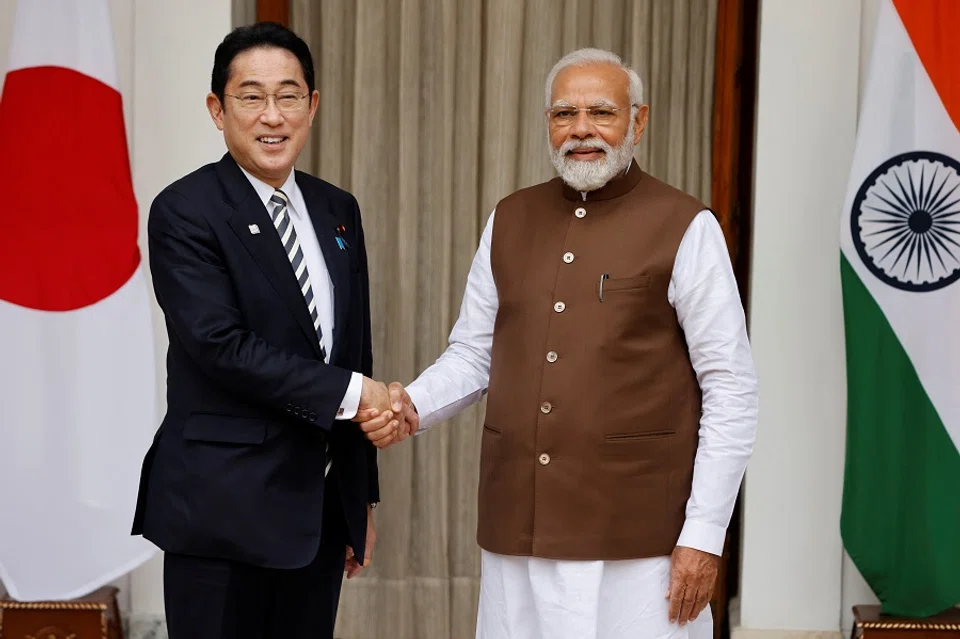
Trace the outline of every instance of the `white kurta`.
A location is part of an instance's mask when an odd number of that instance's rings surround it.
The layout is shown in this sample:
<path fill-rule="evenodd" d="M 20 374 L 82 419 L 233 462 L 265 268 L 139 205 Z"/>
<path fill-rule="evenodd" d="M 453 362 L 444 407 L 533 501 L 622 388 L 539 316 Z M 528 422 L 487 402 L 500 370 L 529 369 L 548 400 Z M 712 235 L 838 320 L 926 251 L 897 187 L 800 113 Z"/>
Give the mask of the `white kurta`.
<path fill-rule="evenodd" d="M 677 544 L 719 555 L 748 458 L 752 451 L 757 425 L 757 382 L 747 335 L 745 318 L 722 231 L 712 213 L 704 210 L 693 219 L 680 244 L 668 290 L 668 301 L 675 309 L 702 392 L 703 403 L 693 481 L 684 525 Z M 620 561 L 562 561 L 528 557 L 509 557 L 483 551 L 480 604 L 477 626 L 477 639 L 708 639 L 713 636 L 709 608 L 693 623 L 683 627 L 668 623 L 669 557 Z M 421 418 L 419 434 L 480 400 L 487 389 L 498 296 L 491 269 L 490 250 L 495 211 L 486 225 L 469 274 L 460 313 L 444 354 L 407 388 Z M 589 201 L 580 205 L 591 215 Z"/>

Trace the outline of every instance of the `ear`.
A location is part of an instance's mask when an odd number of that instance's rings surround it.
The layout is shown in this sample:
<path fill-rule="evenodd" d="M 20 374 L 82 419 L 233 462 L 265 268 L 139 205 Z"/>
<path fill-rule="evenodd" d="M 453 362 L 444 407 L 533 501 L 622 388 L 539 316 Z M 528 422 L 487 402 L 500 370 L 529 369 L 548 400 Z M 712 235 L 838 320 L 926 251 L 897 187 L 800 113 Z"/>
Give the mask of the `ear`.
<path fill-rule="evenodd" d="M 312 123 L 319 104 L 319 90 L 314 90 L 311 95 L 310 101 L 309 120 L 309 125 L 312 126 Z"/>
<path fill-rule="evenodd" d="M 206 105 L 209 113 L 219 131 L 223 131 L 224 127 L 224 112 L 223 105 L 215 94 L 209 93 L 206 99 Z"/>
<path fill-rule="evenodd" d="M 644 132 L 648 121 L 649 109 L 648 105 L 641 105 L 638 109 L 634 121 L 634 145 L 638 144 L 642 138 Z"/>

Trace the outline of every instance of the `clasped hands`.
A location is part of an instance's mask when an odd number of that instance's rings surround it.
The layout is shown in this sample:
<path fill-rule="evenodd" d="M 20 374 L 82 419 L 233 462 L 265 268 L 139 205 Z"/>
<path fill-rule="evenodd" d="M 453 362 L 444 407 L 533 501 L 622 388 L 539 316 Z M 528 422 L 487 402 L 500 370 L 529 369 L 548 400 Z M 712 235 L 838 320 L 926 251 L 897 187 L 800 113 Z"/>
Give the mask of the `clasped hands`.
<path fill-rule="evenodd" d="M 398 382 L 393 382 L 388 386 L 364 376 L 358 412 L 352 421 L 357 422 L 367 438 L 378 448 L 382 449 L 401 441 L 414 434 L 419 426 L 419 417 L 405 388 Z"/>

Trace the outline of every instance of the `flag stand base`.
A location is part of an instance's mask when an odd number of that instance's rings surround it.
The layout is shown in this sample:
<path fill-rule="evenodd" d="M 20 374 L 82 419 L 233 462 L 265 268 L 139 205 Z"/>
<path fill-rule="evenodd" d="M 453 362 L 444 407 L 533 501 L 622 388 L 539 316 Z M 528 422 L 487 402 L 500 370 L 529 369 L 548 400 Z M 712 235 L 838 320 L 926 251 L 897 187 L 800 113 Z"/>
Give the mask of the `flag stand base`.
<path fill-rule="evenodd" d="M 853 607 L 854 624 L 850 639 L 949 639 L 960 638 L 960 610 L 952 609 L 927 618 L 912 618 L 881 614 L 879 605 L 860 605 Z"/>
<path fill-rule="evenodd" d="M 66 601 L 51 601 L 21 602 L 4 597 L 0 599 L 0 639 L 124 639 L 116 595 L 119 589 L 107 585 L 84 597 Z"/>

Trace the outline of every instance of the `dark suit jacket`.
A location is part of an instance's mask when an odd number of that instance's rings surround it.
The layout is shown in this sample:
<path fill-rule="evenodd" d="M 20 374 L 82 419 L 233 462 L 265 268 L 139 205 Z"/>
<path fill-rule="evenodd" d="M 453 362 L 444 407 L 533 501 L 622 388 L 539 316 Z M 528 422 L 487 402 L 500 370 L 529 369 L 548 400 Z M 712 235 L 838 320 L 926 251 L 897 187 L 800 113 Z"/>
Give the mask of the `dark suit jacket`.
<path fill-rule="evenodd" d="M 308 310 L 266 208 L 229 153 L 216 164 L 207 165 L 168 186 L 152 203 L 148 225 L 150 266 L 157 299 L 164 314 L 169 340 L 167 359 L 167 413 L 144 460 L 133 534 L 140 534 L 170 552 L 228 559 L 271 568 L 305 567 L 316 555 L 320 540 L 325 481 L 325 445 L 329 441 L 351 543 L 362 562 L 368 503 L 379 501 L 376 450 L 353 422 L 335 420 L 353 371 L 373 375 L 367 263 L 359 207 L 353 195 L 298 170 L 295 177 L 308 208 L 334 287 L 335 333 L 330 365 L 323 362 Z M 342 251 L 334 238 L 341 224 L 348 248 Z"/>

